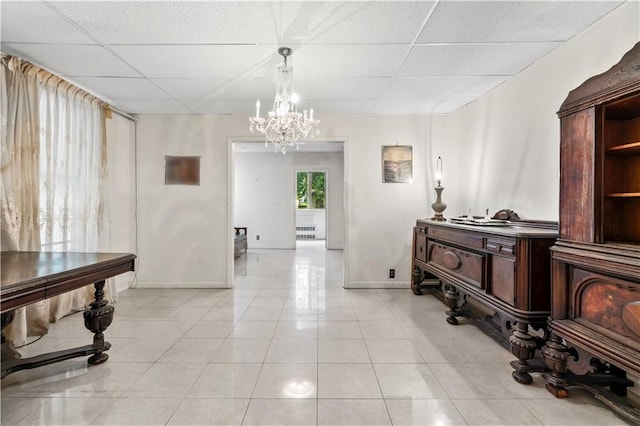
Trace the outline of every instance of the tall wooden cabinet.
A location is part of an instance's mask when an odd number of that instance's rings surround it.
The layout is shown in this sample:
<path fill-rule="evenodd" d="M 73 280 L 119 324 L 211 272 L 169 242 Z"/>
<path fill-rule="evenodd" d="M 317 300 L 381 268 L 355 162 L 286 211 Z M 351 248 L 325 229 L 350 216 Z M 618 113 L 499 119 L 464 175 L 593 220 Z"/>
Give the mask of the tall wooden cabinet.
<path fill-rule="evenodd" d="M 568 396 L 567 387 L 578 386 L 588 389 L 628 418 L 640 423 L 640 410 L 623 397 L 633 382 L 627 379 L 627 373 L 640 378 L 640 42 L 609 70 L 588 80 L 569 94 L 558 113 L 561 121 L 560 170 L 560 238 L 552 249 L 552 305 L 549 325 L 551 338 L 542 351 L 548 371 L 545 375 L 548 390 L 558 397 Z"/>

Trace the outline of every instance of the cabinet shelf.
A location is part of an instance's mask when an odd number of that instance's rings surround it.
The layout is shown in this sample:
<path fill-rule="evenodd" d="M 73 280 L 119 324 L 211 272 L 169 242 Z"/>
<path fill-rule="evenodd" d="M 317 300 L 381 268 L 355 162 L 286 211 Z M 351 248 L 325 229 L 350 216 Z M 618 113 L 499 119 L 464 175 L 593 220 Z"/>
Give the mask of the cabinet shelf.
<path fill-rule="evenodd" d="M 611 198 L 640 198 L 640 192 L 621 192 L 619 193 L 611 193 L 606 195 L 606 197 Z"/>
<path fill-rule="evenodd" d="M 636 155 L 640 154 L 640 142 L 627 143 L 629 144 L 618 145 L 607 149 L 607 154 L 614 155 Z"/>

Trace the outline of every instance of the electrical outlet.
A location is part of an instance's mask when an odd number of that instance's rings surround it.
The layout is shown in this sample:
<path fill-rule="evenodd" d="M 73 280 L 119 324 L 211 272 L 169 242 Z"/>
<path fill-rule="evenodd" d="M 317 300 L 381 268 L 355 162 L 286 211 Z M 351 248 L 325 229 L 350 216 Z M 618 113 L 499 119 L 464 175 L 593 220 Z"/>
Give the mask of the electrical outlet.
<path fill-rule="evenodd" d="M 390 269 L 389 272 L 389 278 L 394 279 L 395 277 L 395 269 Z"/>
<path fill-rule="evenodd" d="M 256 235 L 256 240 L 260 240 L 260 235 Z"/>

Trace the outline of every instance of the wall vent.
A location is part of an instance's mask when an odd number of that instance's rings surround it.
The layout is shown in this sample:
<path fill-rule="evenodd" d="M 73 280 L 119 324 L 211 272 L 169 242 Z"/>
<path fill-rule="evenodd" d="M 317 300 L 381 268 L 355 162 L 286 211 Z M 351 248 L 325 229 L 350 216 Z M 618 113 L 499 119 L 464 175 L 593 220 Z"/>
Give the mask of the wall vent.
<path fill-rule="evenodd" d="M 296 240 L 312 240 L 316 239 L 316 229 L 315 225 L 311 225 L 313 226 L 297 226 L 296 229 Z"/>

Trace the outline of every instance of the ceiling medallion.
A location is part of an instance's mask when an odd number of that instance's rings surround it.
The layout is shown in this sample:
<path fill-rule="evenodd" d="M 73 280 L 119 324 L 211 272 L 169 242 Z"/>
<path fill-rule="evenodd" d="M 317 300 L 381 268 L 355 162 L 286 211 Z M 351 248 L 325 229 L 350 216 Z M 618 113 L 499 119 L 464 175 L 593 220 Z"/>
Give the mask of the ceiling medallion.
<path fill-rule="evenodd" d="M 263 119 L 260 115 L 260 99 L 256 103 L 256 116 L 249 118 L 251 134 L 257 132 L 265 136 L 265 146 L 272 142 L 275 152 L 279 151 L 286 155 L 287 148 L 295 145 L 297 150 L 301 139 L 311 138 L 319 134 L 319 120 L 313 118 L 313 109 L 298 112 L 298 95 L 294 92 L 293 77 L 293 67 L 287 64 L 287 59 L 293 52 L 292 48 L 282 47 L 277 50 L 284 59 L 284 64 L 277 67 L 276 92 L 272 108 Z"/>

